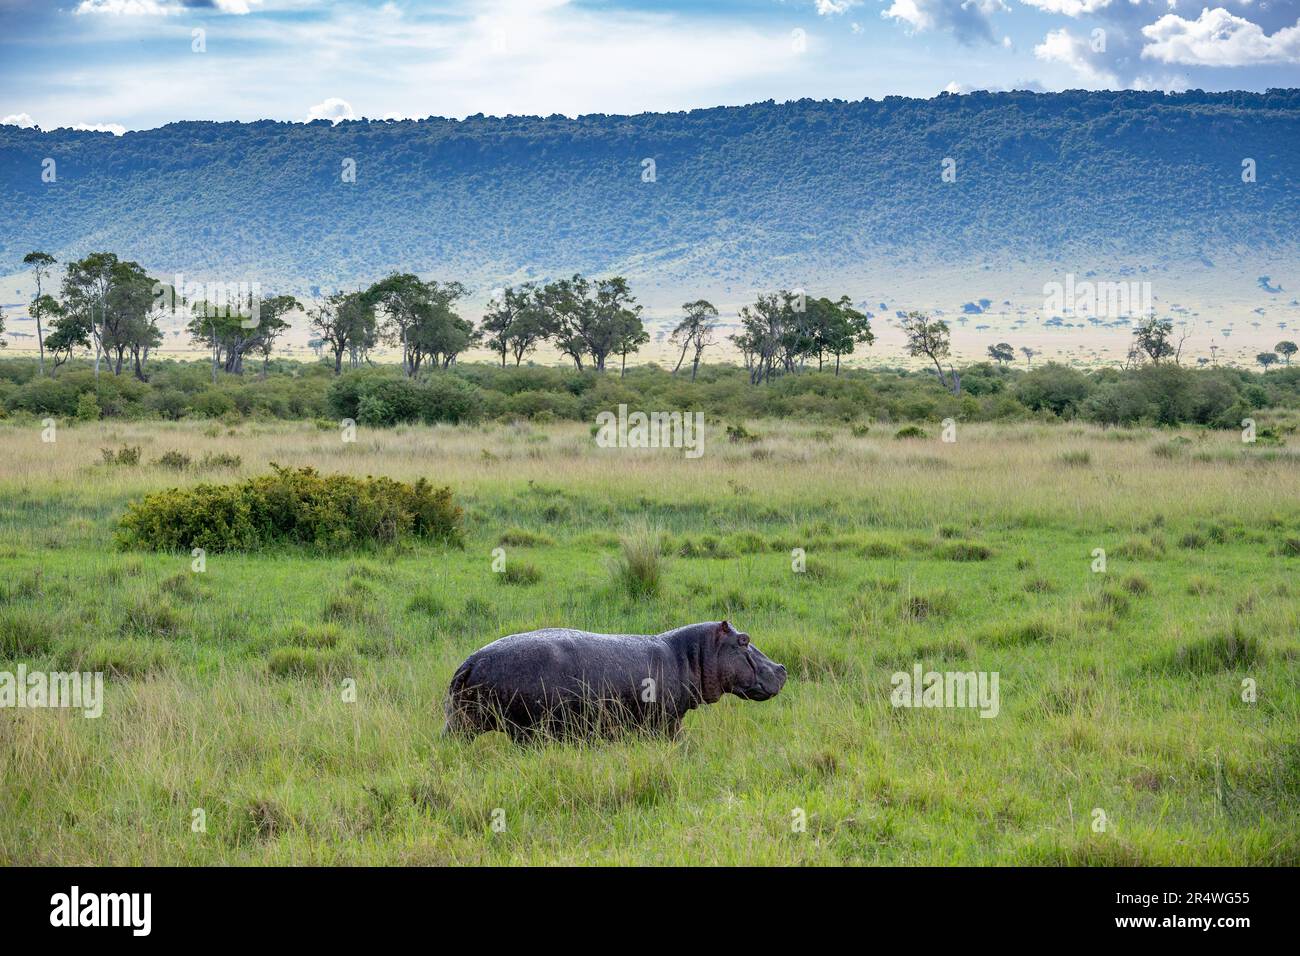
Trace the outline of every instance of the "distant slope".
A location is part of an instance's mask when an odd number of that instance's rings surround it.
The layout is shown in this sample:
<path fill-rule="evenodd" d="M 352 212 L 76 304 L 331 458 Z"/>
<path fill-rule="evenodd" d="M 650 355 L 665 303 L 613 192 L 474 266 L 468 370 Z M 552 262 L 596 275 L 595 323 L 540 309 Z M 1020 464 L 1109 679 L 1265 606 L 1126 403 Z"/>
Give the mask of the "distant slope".
<path fill-rule="evenodd" d="M 479 288 L 528 276 L 621 269 L 644 287 L 794 286 L 880 261 L 915 270 L 929 263 L 970 268 L 1133 256 L 1211 263 L 1222 255 L 1294 255 L 1300 218 L 1300 90 L 1263 93 L 1012 93 L 856 102 L 797 102 L 634 116 L 526 117 L 298 124 L 187 122 L 125 135 L 0 127 L 0 273 L 13 274 L 28 250 L 42 247 L 62 258 L 104 248 L 139 260 L 157 274 L 260 281 L 299 292 L 353 285 L 395 268 L 464 279 Z M 956 183 L 941 182 L 943 158 L 956 159 Z M 58 182 L 42 183 L 41 162 L 56 160 Z M 1242 159 L 1255 160 L 1258 182 L 1242 183 Z M 341 181 L 345 160 L 356 161 L 356 183 Z M 656 182 L 643 182 L 643 159 L 655 161 Z"/>

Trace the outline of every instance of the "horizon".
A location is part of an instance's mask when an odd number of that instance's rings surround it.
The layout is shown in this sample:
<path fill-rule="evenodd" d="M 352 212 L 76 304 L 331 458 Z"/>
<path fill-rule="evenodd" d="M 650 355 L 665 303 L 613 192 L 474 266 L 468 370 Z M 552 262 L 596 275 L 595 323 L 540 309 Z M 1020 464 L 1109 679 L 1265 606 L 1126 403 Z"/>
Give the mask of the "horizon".
<path fill-rule="evenodd" d="M 1250 0 L 892 0 L 724 0 L 654 4 L 636 0 L 446 0 L 434 3 L 294 0 L 83 0 L 66 3 L 2 0 L 0 21 L 0 124 L 125 133 L 185 121 L 242 122 L 492 116 L 631 116 L 777 101 L 930 98 L 943 92 L 1103 90 L 1253 92 L 1296 86 L 1300 61 L 1300 0 L 1260 4 Z"/>
<path fill-rule="evenodd" d="M 463 123 L 490 121 L 507 121 L 530 120 L 540 122 L 579 122 L 589 119 L 634 119 L 650 116 L 679 116 L 728 110 L 740 110 L 763 106 L 782 106 L 798 104 L 853 106 L 867 104 L 880 105 L 889 100 L 923 103 L 953 99 L 998 98 L 1012 96 L 1025 96 L 1049 98 L 1070 94 L 1140 94 L 1162 99 L 1198 96 L 1267 96 L 1271 94 L 1300 93 L 1300 74 L 1296 86 L 1275 87 L 1259 90 L 1241 88 L 1214 90 L 1195 89 L 1167 90 L 1114 89 L 1094 90 L 1081 87 L 1052 91 L 1026 89 L 942 91 L 930 96 L 914 96 L 891 94 L 878 97 L 866 96 L 854 99 L 799 97 L 756 100 L 747 102 L 665 110 L 648 110 L 635 113 L 525 114 L 500 114 L 478 113 L 461 116 L 434 115 L 399 117 L 355 116 L 337 119 L 320 118 L 299 120 L 262 117 L 251 119 L 174 119 L 157 126 L 125 130 L 95 129 L 77 125 L 45 127 L 37 123 L 21 125 L 0 122 L 0 126 L 11 126 L 44 134 L 67 132 L 118 136 L 164 130 L 170 127 L 200 124 L 207 125 L 255 126 L 268 123 L 292 127 L 305 127 L 317 124 L 328 124 L 331 128 L 350 124 Z"/>

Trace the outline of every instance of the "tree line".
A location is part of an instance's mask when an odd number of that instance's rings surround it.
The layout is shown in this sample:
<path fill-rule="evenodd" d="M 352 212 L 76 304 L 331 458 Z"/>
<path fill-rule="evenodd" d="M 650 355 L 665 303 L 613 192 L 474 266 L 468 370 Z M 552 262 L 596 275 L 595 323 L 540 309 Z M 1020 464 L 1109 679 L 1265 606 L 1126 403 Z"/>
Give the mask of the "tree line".
<path fill-rule="evenodd" d="M 65 265 L 60 283 L 55 281 L 56 258 L 38 250 L 23 258 L 36 278 L 37 290 L 28 312 L 36 320 L 40 375 L 55 371 L 74 355 L 93 351 L 97 376 L 103 363 L 115 376 L 127 369 L 146 382 L 149 357 L 165 340 L 161 320 L 180 313 L 191 342 L 207 350 L 214 382 L 219 371 L 242 376 L 246 357 L 261 357 L 263 377 L 277 344 L 296 312 L 307 316 L 313 348 L 330 353 L 336 375 L 344 368 L 372 364 L 371 352 L 381 344 L 398 349 L 403 374 L 413 379 L 426 370 L 448 369 L 467 351 L 481 346 L 498 355 L 501 366 L 520 365 L 545 344 L 570 360 L 575 370 L 605 372 L 617 360 L 621 377 L 629 357 L 650 340 L 641 309 L 625 277 L 591 278 L 579 274 L 547 282 L 528 282 L 495 291 L 478 326 L 456 311 L 469 292 L 459 281 L 424 280 L 413 274 L 394 272 L 363 289 L 336 292 L 309 306 L 288 294 L 264 295 L 244 287 L 214 301 L 158 281 L 141 267 L 110 252 L 95 252 Z M 832 360 L 838 376 L 842 357 L 875 340 L 867 316 L 852 307 L 849 297 L 819 298 L 784 290 L 758 296 L 756 302 L 739 310 L 740 331 L 729 338 L 739 348 L 754 384 Z M 707 349 L 719 345 L 719 310 L 705 299 L 685 303 L 668 341 L 678 350 L 674 375 L 689 361 L 693 381 Z"/>

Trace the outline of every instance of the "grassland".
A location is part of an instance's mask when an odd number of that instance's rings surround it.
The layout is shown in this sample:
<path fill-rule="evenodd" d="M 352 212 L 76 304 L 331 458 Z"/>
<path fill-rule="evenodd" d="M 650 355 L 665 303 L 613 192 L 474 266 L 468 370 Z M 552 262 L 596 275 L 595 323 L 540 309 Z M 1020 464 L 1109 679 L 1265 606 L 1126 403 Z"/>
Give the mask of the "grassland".
<path fill-rule="evenodd" d="M 55 710 L 0 710 L 0 864 L 492 863 L 1300 864 L 1300 457 L 1287 448 L 1243 446 L 1235 433 L 1100 430 L 1065 425 L 964 426 L 955 445 L 930 437 L 898 441 L 891 430 L 753 422 L 754 442 L 729 443 L 713 428 L 699 461 L 675 451 L 599 449 L 581 425 L 362 429 L 355 444 L 310 424 L 69 424 L 47 445 L 36 426 L 0 425 L 0 667 L 104 669 L 110 677 L 101 719 Z M 441 698 L 453 668 L 472 650 L 507 632 L 557 624 L 640 633 L 722 616 L 737 623 L 792 676 L 780 698 L 759 705 L 730 698 L 688 716 L 682 738 L 518 748 L 496 734 L 468 743 L 441 738 Z M 329 557 L 296 552 L 209 555 L 204 573 L 192 572 L 190 555 L 118 551 L 113 526 L 129 501 L 159 488 L 263 473 L 270 463 L 450 483 L 467 512 L 464 549 L 419 545 Z M 891 708 L 891 673 L 926 669 L 999 672 L 1001 711 L 993 720 L 968 710 Z M 620 534 L 644 522 L 661 532 L 666 561 L 658 594 L 632 598 L 611 570 Z M 165 452 L 239 456 L 241 463 L 175 470 L 154 464 Z M 141 446 L 139 465 L 104 464 L 101 447 Z M 791 549 L 806 549 L 807 571 L 792 572 Z M 496 547 L 505 548 L 507 575 L 491 571 Z M 1095 548 L 1107 551 L 1106 573 L 1092 572 Z M 1257 701 L 1242 701 L 1244 678 L 1255 681 Z"/>

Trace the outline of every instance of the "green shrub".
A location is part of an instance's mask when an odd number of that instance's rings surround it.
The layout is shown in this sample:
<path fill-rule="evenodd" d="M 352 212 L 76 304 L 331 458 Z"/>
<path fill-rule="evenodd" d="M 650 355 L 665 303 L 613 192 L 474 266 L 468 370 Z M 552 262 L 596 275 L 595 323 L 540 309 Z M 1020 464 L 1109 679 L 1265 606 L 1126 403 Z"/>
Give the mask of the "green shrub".
<path fill-rule="evenodd" d="M 162 455 L 155 463 L 158 466 L 178 471 L 183 471 L 188 469 L 192 464 L 192 460 L 190 456 L 182 452 L 171 450 Z"/>
<path fill-rule="evenodd" d="M 760 440 L 760 436 L 752 433 L 741 423 L 736 423 L 727 425 L 725 431 L 728 440 L 733 443 L 752 443 Z"/>
<path fill-rule="evenodd" d="M 215 388 L 211 388 L 202 392 L 193 399 L 190 407 L 194 414 L 209 418 L 223 418 L 237 410 L 234 399 L 226 393 Z"/>
<path fill-rule="evenodd" d="M 123 446 L 116 452 L 109 448 L 100 448 L 104 463 L 110 465 L 134 466 L 139 463 L 141 456 L 141 450 L 139 446 Z"/>
<path fill-rule="evenodd" d="M 242 456 L 228 453 L 207 453 L 200 462 L 200 467 L 207 469 L 220 468 L 239 469 L 242 465 Z"/>
<path fill-rule="evenodd" d="M 82 421 L 97 421 L 101 416 L 101 409 L 94 394 L 88 391 L 81 393 L 78 397 L 75 413 L 76 419 Z"/>
<path fill-rule="evenodd" d="M 902 440 L 905 439 L 922 439 L 927 437 L 926 431 L 918 426 L 914 425 L 909 425 L 901 428 L 895 432 L 894 438 Z"/>
<path fill-rule="evenodd" d="M 423 478 L 411 485 L 384 477 L 360 479 L 344 475 L 321 476 L 312 468 L 282 468 L 273 464 L 271 474 L 223 485 L 205 484 L 155 493 L 130 504 L 119 524 L 117 539 L 121 547 L 177 551 L 200 547 L 211 553 L 295 544 L 328 552 L 391 542 L 410 535 L 460 544 L 462 511 L 455 505 L 449 488 L 435 489 Z"/>

